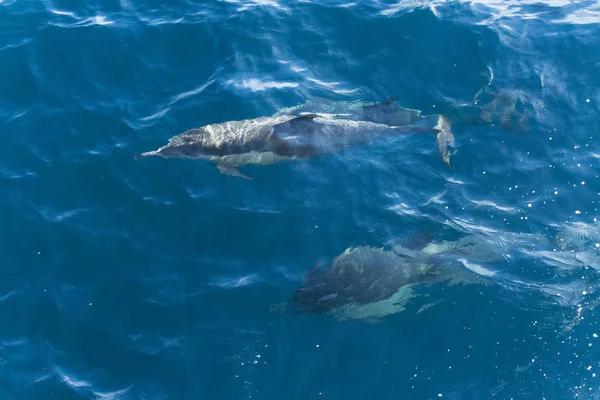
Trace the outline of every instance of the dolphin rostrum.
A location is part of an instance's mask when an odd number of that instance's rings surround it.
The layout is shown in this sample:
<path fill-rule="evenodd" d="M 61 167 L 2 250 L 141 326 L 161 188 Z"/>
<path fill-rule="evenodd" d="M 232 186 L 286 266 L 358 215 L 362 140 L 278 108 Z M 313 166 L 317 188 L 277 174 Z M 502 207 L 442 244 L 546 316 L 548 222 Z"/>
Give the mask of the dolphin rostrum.
<path fill-rule="evenodd" d="M 443 115 L 421 116 L 418 111 L 405 109 L 392 105 L 392 100 L 381 103 L 346 107 L 346 113 L 305 112 L 296 108 L 267 117 L 213 124 L 189 130 L 170 139 L 168 143 L 156 150 L 143 153 L 135 157 L 159 156 L 165 158 L 182 158 L 205 159 L 213 161 L 221 173 L 251 179 L 237 169 L 247 164 L 269 165 L 284 160 L 305 159 L 343 150 L 348 147 L 369 143 L 378 137 L 397 134 L 437 132 L 437 139 L 439 150 L 444 161 L 449 164 L 450 155 L 446 145 L 454 146 L 454 139 L 448 122 Z"/>

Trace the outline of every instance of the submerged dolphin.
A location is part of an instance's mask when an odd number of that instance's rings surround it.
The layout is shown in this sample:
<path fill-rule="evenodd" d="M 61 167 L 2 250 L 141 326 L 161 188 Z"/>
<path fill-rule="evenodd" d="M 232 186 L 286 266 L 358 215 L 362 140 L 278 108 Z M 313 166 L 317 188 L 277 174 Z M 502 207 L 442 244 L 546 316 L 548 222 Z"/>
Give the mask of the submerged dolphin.
<path fill-rule="evenodd" d="M 600 270 L 600 247 L 589 240 L 596 240 L 596 232 L 586 224 L 572 224 L 561 229 L 555 238 L 537 234 L 502 232 L 469 234 L 457 240 L 428 241 L 416 248 L 398 246 L 388 249 L 363 246 L 350 248 L 336 257 L 327 265 L 317 264 L 305 274 L 304 279 L 289 301 L 274 307 L 281 309 L 291 307 L 303 313 L 318 313 L 329 314 L 340 320 L 357 319 L 372 321 L 403 310 L 408 302 L 417 295 L 417 286 L 441 282 L 458 283 L 493 284 L 510 291 L 511 295 L 529 297 L 534 292 L 539 293 L 547 304 L 571 305 L 580 303 L 582 298 L 571 290 L 573 286 L 580 287 L 584 267 Z M 554 275 L 556 281 L 542 284 L 508 272 L 489 269 L 489 263 L 501 261 L 510 263 L 519 253 L 536 259 L 563 271 Z M 590 291 L 591 283 L 584 280 L 582 290 Z M 592 304 L 593 308 L 600 304 L 600 298 Z M 585 227 L 586 237 L 580 237 Z"/>
<path fill-rule="evenodd" d="M 330 314 L 340 320 L 355 319 L 374 320 L 403 310 L 405 305 L 415 294 L 413 288 L 417 285 L 445 281 L 468 283 L 485 282 L 484 278 L 443 257 L 450 253 L 463 254 L 476 261 L 489 261 L 494 259 L 481 243 L 466 238 L 456 241 L 433 246 L 433 242 L 419 250 L 397 247 L 391 250 L 366 246 L 350 248 L 333 259 L 327 267 L 317 264 L 306 274 L 300 286 L 287 304 L 304 313 L 321 313 Z"/>
<path fill-rule="evenodd" d="M 410 286 L 414 284 L 432 279 L 435 275 L 428 264 L 416 262 L 409 257 L 380 248 L 362 247 L 349 248 L 343 253 L 339 255 L 324 269 L 320 264 L 315 265 L 305 276 L 300 286 L 289 302 L 303 313 L 321 313 L 336 314 L 343 319 L 377 318 L 401 310 L 406 298 L 411 296 Z"/>
<path fill-rule="evenodd" d="M 187 131 L 170 139 L 168 143 L 156 150 L 143 153 L 136 157 L 160 156 L 164 158 L 179 157 L 212 160 L 221 173 L 246 178 L 237 168 L 246 164 L 269 165 L 280 161 L 316 157 L 320 155 L 340 151 L 348 147 L 368 143 L 381 136 L 408 133 L 437 132 L 439 150 L 444 161 L 448 164 L 450 155 L 446 145 L 455 145 L 448 121 L 441 115 L 422 117 L 418 111 L 405 109 L 392 105 L 392 100 L 381 103 L 366 105 L 358 105 L 353 108 L 346 108 L 350 113 L 299 112 L 293 109 L 267 117 L 213 124 Z M 431 121 L 434 126 L 427 125 Z"/>

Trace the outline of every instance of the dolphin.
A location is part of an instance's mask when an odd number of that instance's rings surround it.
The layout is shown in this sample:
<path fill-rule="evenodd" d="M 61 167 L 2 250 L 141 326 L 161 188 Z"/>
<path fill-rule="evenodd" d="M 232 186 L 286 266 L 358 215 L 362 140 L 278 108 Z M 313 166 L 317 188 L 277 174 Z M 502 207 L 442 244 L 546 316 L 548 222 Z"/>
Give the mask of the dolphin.
<path fill-rule="evenodd" d="M 489 85 L 485 85 L 475 95 L 472 101 L 453 105 L 452 110 L 447 113 L 452 115 L 449 119 L 452 124 L 467 122 L 471 125 L 500 126 L 504 132 L 510 132 L 524 134 L 529 130 L 530 119 L 542 122 L 545 118 L 543 114 L 544 107 L 541 101 L 529 95 L 524 90 L 507 88 L 494 88 Z"/>
<path fill-rule="evenodd" d="M 411 297 L 410 285 L 432 279 L 435 275 L 426 263 L 413 262 L 412 258 L 381 248 L 360 246 L 347 249 L 336 257 L 325 269 L 321 263 L 316 264 L 305 276 L 301 284 L 290 300 L 290 304 L 294 306 L 302 313 L 321 313 L 342 315 L 344 307 L 347 320 L 352 315 L 356 318 L 376 318 L 399 311 L 404 304 L 407 297 Z M 392 304 L 381 304 L 400 293 L 402 288 L 404 296 L 392 299 L 393 303 L 398 303 L 399 308 Z M 361 308 L 381 309 L 379 312 L 355 312 Z M 353 308 L 353 314 L 347 308 Z"/>
<path fill-rule="evenodd" d="M 251 179 L 237 169 L 247 164 L 269 165 L 285 160 L 307 159 L 330 153 L 341 151 L 349 147 L 369 143 L 379 137 L 399 134 L 437 132 L 437 142 L 443 160 L 449 165 L 450 155 L 447 146 L 454 146 L 454 140 L 449 123 L 442 115 L 423 117 L 417 112 L 395 107 L 389 101 L 381 103 L 356 106 L 347 113 L 336 113 L 312 112 L 308 113 L 297 110 L 276 113 L 274 116 L 213 124 L 189 130 L 170 139 L 168 143 L 156 150 L 139 154 L 136 158 L 153 156 L 201 159 L 207 159 L 213 162 L 222 174 Z"/>
<path fill-rule="evenodd" d="M 327 264 L 320 262 L 316 264 L 305 274 L 301 283 L 287 302 L 277 305 L 272 309 L 281 310 L 290 308 L 301 313 L 328 314 L 339 320 L 355 319 L 370 322 L 375 322 L 388 315 L 404 310 L 407 304 L 419 294 L 418 288 L 437 283 L 458 284 L 492 284 L 510 292 L 512 296 L 530 295 L 535 292 L 542 296 L 543 301 L 549 304 L 570 305 L 576 304 L 582 300 L 572 292 L 571 287 L 581 284 L 583 269 L 592 268 L 600 271 L 600 246 L 588 243 L 582 243 L 579 230 L 587 227 L 588 240 L 593 235 L 588 225 L 578 223 L 562 228 L 554 239 L 541 234 L 502 232 L 469 234 L 456 240 L 431 240 L 415 248 L 397 245 L 390 248 L 363 246 L 350 247 Z M 498 262 L 510 263 L 519 253 L 540 261 L 549 266 L 560 268 L 554 276 L 557 281 L 543 284 L 489 266 Z M 581 290 L 587 290 L 596 285 L 586 279 Z M 589 306 L 596 307 L 600 302 L 598 298 Z M 420 311 L 431 305 L 424 305 Z"/>
<path fill-rule="evenodd" d="M 302 313 L 330 314 L 339 320 L 358 319 L 368 321 L 376 321 L 385 316 L 402 311 L 410 300 L 416 296 L 415 290 L 417 285 L 445 282 L 454 283 L 485 283 L 487 278 L 467 269 L 445 256 L 459 251 L 477 261 L 489 261 L 489 252 L 480 253 L 483 248 L 479 243 L 472 247 L 474 242 L 465 239 L 460 242 L 454 242 L 439 246 L 428 244 L 423 249 L 414 249 L 396 246 L 391 249 L 367 246 L 350 247 L 336 257 L 325 267 L 323 262 L 316 263 L 305 275 L 300 285 L 286 305 Z"/>
<path fill-rule="evenodd" d="M 397 97 L 390 97 L 384 101 L 376 103 L 365 103 L 357 101 L 335 101 L 323 98 L 315 98 L 294 107 L 281 109 L 277 115 L 289 114 L 298 115 L 305 113 L 315 113 L 326 114 L 346 119 L 371 122 L 393 126 L 407 126 L 422 123 L 434 119 L 437 123 L 433 129 L 437 134 L 437 140 L 438 148 L 444 162 L 450 166 L 450 153 L 447 146 L 455 147 L 455 140 L 452 133 L 448 116 L 439 114 L 422 115 L 420 110 L 406 108 L 401 106 L 397 101 Z"/>

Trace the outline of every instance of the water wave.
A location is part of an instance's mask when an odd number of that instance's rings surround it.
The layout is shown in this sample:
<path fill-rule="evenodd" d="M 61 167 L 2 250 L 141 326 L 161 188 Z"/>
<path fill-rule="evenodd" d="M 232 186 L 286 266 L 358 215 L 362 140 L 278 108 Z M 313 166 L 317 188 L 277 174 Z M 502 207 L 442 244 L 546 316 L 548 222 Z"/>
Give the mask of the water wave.
<path fill-rule="evenodd" d="M 0 394 L 4 398 L 88 397 L 93 398 L 254 398 L 369 397 L 376 386 L 382 397 L 457 398 L 598 397 L 596 378 L 600 267 L 596 128 L 598 111 L 597 70 L 599 7 L 595 2 L 482 0 L 473 2 L 240 0 L 164 3 L 135 0 L 107 3 L 21 2 L 0 0 L 4 18 L 0 48 L 4 71 L 0 84 L 0 112 L 5 140 L 0 151 L 1 212 L 0 375 L 6 378 Z M 254 181 L 231 180 L 205 160 L 134 160 L 134 156 L 183 131 L 208 124 L 267 116 L 315 101 L 377 102 L 392 97 L 405 108 L 449 116 L 456 144 L 449 167 L 440 160 L 435 135 L 405 135 L 315 159 L 248 167 Z M 357 246 L 396 248 L 419 245 L 436 254 L 440 265 L 456 268 L 448 281 L 406 287 L 386 302 L 363 306 L 354 303 L 337 310 L 344 320 L 289 311 L 288 302 L 312 266 Z M 451 247 L 465 237 L 476 237 L 465 247 Z M 355 321 L 368 314 L 378 319 Z"/>

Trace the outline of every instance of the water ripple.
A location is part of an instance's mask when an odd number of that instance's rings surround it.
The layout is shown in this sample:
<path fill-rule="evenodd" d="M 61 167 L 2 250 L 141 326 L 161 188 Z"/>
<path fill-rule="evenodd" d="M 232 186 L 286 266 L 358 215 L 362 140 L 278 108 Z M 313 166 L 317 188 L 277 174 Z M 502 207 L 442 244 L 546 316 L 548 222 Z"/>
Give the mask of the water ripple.
<path fill-rule="evenodd" d="M 384 397 L 397 397 L 407 387 L 415 398 L 443 397 L 504 398 L 596 396 L 597 308 L 600 303 L 600 244 L 597 123 L 600 100 L 596 82 L 600 7 L 596 2 L 487 0 L 450 2 L 414 0 L 338 1 L 242 0 L 161 2 L 141 0 L 69 3 L 58 1 L 24 2 L 0 1 L 5 17 L 0 44 L 4 75 L 0 82 L 0 119 L 4 122 L 0 164 L 2 199 L 0 314 L 0 376 L 7 377 L 0 398 L 74 397 L 117 399 L 134 398 L 259 398 L 368 397 L 376 386 Z M 449 115 L 457 146 L 450 167 L 441 162 L 433 135 L 408 135 L 308 160 L 247 168 L 253 182 L 224 176 L 204 160 L 133 160 L 134 155 L 194 126 L 268 115 L 316 99 L 377 102 L 394 95 L 403 107 Z M 448 285 L 425 284 L 397 296 L 405 310 L 370 324 L 338 323 L 327 317 L 282 312 L 312 264 L 331 259 L 353 245 L 400 246 L 418 241 L 424 234 L 433 249 L 469 236 L 488 246 L 477 253 L 450 251 L 435 258 L 460 270 Z"/>

